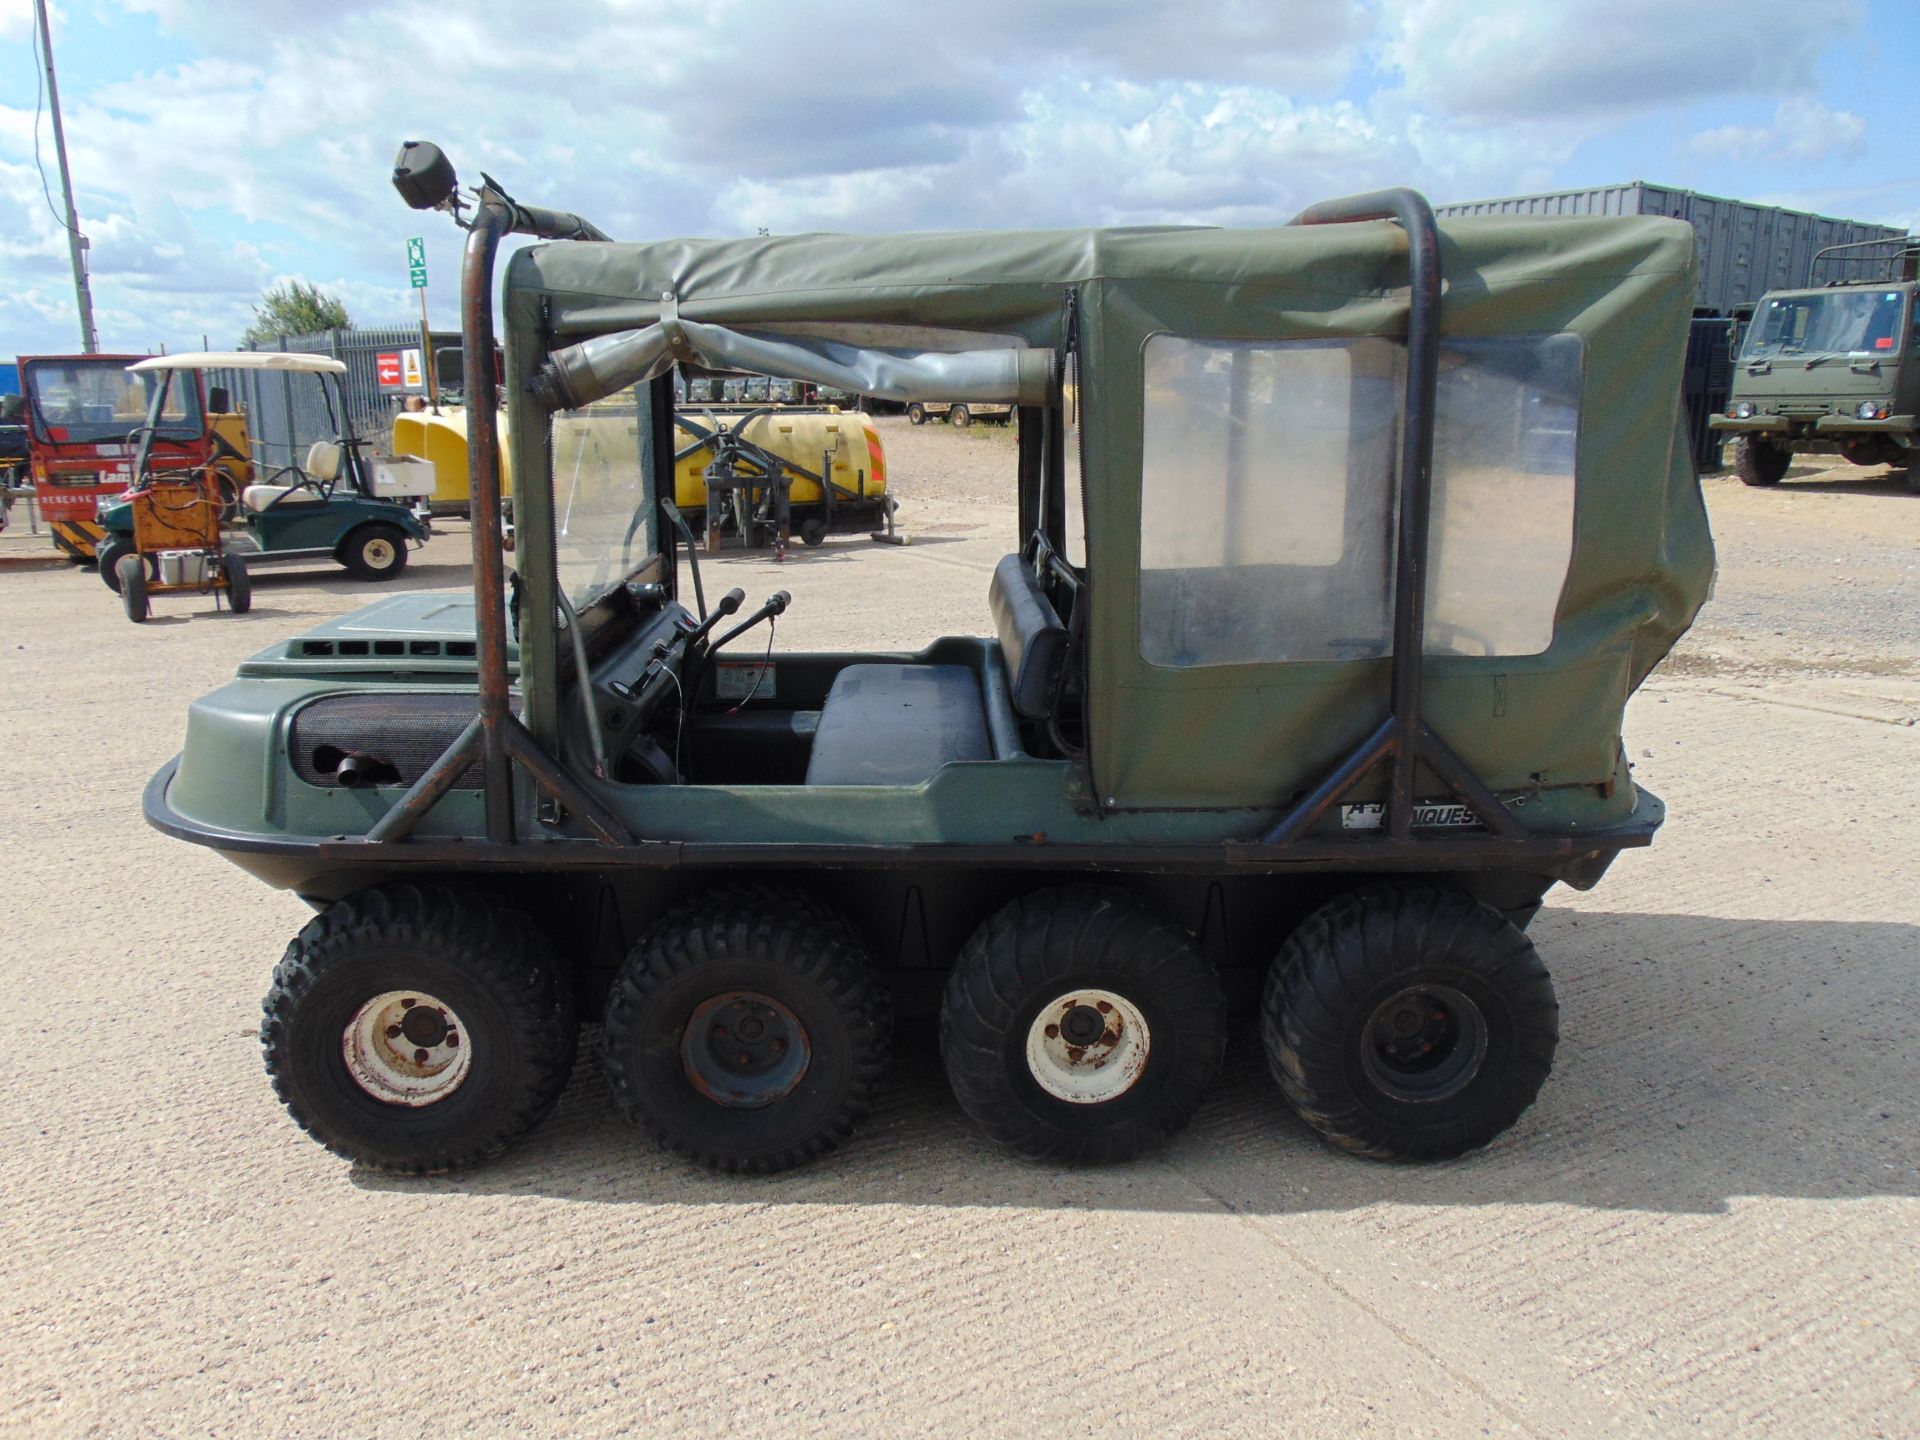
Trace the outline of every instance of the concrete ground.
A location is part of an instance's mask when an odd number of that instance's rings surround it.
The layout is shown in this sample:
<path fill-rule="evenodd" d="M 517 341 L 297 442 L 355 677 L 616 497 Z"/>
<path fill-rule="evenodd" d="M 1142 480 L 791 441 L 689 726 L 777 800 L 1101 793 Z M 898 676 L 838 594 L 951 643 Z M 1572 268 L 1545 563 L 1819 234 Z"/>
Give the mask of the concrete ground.
<path fill-rule="evenodd" d="M 1707 481 L 1724 569 L 1703 621 L 1631 707 L 1628 751 L 1672 815 L 1655 849 L 1627 854 L 1594 893 L 1554 893 L 1533 932 L 1560 988 L 1564 1039 L 1555 1076 L 1522 1124 L 1482 1154 L 1434 1167 L 1380 1166 L 1334 1154 L 1281 1105 L 1250 1035 L 1236 1036 L 1223 1086 L 1165 1153 L 1117 1170 L 1071 1172 L 1006 1159 L 970 1132 L 921 1036 L 855 1143 L 811 1170 L 765 1181 L 713 1179 L 655 1151 L 618 1122 L 588 1045 L 559 1113 L 494 1166 L 458 1177 L 406 1182 L 352 1170 L 302 1136 L 274 1102 L 258 1060 L 259 995 L 305 907 L 141 823 L 139 789 L 180 742 L 186 705 L 257 648 L 375 596 L 334 569 L 261 579 L 250 618 L 170 599 L 137 628 L 90 572 L 0 572 L 0 1087 L 0 1429 L 29 1436 L 496 1434 L 1670 1435 L 1915 1436 L 1920 1419 L 1920 597 L 1920 498 L 1881 473 L 1803 470 L 1771 492 Z M 1006 437 L 885 426 L 911 548 L 840 539 L 781 565 L 731 556 L 711 567 L 722 583 L 795 592 L 780 645 L 911 643 L 945 630 L 984 631 L 989 567 L 1013 541 Z M 411 584 L 465 585 L 464 528 L 419 555 Z M 36 550 L 19 509 L 0 553 Z"/>

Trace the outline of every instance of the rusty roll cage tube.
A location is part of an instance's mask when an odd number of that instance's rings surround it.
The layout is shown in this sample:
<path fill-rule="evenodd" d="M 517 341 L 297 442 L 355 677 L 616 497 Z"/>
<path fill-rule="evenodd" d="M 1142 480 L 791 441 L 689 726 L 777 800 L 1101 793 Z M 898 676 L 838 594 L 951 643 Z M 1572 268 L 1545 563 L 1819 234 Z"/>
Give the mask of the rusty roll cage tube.
<path fill-rule="evenodd" d="M 1406 346 L 1408 358 L 1397 496 L 1398 521 L 1394 570 L 1394 607 L 1388 717 L 1265 835 L 1262 843 L 1279 846 L 1298 839 L 1339 800 L 1384 761 L 1392 761 L 1384 838 L 1396 843 L 1411 839 L 1417 766 L 1422 760 L 1502 840 L 1524 839 L 1530 834 L 1492 790 L 1422 720 L 1424 616 L 1431 501 L 1431 475 L 1437 389 L 1442 270 L 1437 229 L 1431 207 L 1422 195 L 1406 187 L 1316 203 L 1293 219 L 1295 225 L 1340 224 L 1379 220 L 1396 220 L 1407 233 L 1410 295 Z"/>
<path fill-rule="evenodd" d="M 516 839 L 512 764 L 518 761 L 547 795 L 562 806 L 604 845 L 630 845 L 634 841 L 624 826 L 549 755 L 510 710 L 497 416 L 499 392 L 494 366 L 493 275 L 499 240 L 508 232 L 546 239 L 606 241 L 609 237 L 578 215 L 519 205 L 488 180 L 477 190 L 478 204 L 468 228 L 462 275 L 463 376 L 467 397 L 479 713 L 448 748 L 366 834 L 369 844 L 403 841 L 477 757 L 482 761 L 486 835 L 489 844 L 512 845 Z"/>

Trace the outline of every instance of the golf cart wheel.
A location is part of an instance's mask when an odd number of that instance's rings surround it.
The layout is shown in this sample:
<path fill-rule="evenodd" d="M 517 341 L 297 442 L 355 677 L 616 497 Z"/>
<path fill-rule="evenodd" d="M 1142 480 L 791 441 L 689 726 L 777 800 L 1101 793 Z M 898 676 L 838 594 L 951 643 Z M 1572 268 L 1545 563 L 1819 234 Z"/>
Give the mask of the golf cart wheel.
<path fill-rule="evenodd" d="M 392 580 L 405 570 L 408 558 L 407 542 L 404 533 L 393 526 L 382 524 L 368 524 L 355 529 L 342 541 L 337 554 L 340 563 L 357 578 L 376 581 Z"/>
<path fill-rule="evenodd" d="M 461 1168 L 494 1156 L 553 1109 L 570 1073 L 578 1035 L 573 1000 L 544 940 L 527 917 L 469 892 L 393 884 L 363 892 L 329 906 L 298 934 L 274 972 L 261 1030 L 267 1072 L 279 1097 L 298 1124 L 335 1154 L 377 1170 L 425 1174 Z"/>
<path fill-rule="evenodd" d="M 1778 484 L 1791 464 L 1791 451 L 1756 437 L 1742 436 L 1734 445 L 1735 469 L 1742 482 L 1748 486 L 1763 487 Z"/>
<path fill-rule="evenodd" d="M 228 551 L 222 555 L 220 561 L 222 572 L 227 582 L 227 604 L 232 613 L 238 615 L 247 613 L 251 606 L 251 578 L 244 559 L 239 553 Z"/>
<path fill-rule="evenodd" d="M 123 556 L 135 553 L 132 542 L 118 536 L 114 536 L 101 542 L 96 551 L 96 562 L 99 575 L 108 588 L 117 594 L 121 592 L 121 585 L 117 570 L 118 561 Z"/>
<path fill-rule="evenodd" d="M 1071 886 L 1031 894 L 992 915 L 966 944 L 950 975 L 941 1011 L 940 1038 L 945 1066 L 958 1103 L 990 1138 L 1022 1154 L 1076 1164 L 1120 1161 L 1161 1143 L 1186 1124 L 1219 1073 L 1225 1042 L 1225 1003 L 1219 982 L 1188 934 L 1121 890 Z"/>
<path fill-rule="evenodd" d="M 1461 892 L 1434 885 L 1394 884 L 1367 887 L 1332 901 L 1311 914 L 1285 943 L 1268 976 L 1262 1006 L 1262 1039 L 1269 1065 L 1286 1098 L 1306 1122 L 1339 1147 L 1374 1159 L 1445 1159 L 1484 1145 L 1511 1126 L 1532 1103 L 1550 1072 L 1558 1035 L 1558 1008 L 1550 978 L 1531 942 L 1503 916 Z"/>
<path fill-rule="evenodd" d="M 135 623 L 141 623 L 149 619 L 150 609 L 146 563 L 138 553 L 128 552 L 121 555 L 116 559 L 114 572 L 119 582 L 115 588 L 119 591 L 127 617 Z"/>
<path fill-rule="evenodd" d="M 972 416 L 969 407 L 963 404 L 954 404 L 948 412 L 948 418 L 951 425 L 962 428 L 970 426 L 972 422 Z"/>
<path fill-rule="evenodd" d="M 911 424 L 918 426 L 926 423 L 927 416 L 924 407 L 918 403 L 913 403 L 908 406 L 906 411 L 907 417 Z"/>
<path fill-rule="evenodd" d="M 817 904 L 757 885 L 732 896 L 721 892 L 671 910 L 636 944 L 609 996 L 603 1027 L 604 1067 L 619 1110 L 669 1150 L 717 1171 L 765 1174 L 790 1169 L 831 1151 L 849 1138 L 867 1112 L 890 1053 L 888 1005 L 869 958 L 847 927 Z"/>

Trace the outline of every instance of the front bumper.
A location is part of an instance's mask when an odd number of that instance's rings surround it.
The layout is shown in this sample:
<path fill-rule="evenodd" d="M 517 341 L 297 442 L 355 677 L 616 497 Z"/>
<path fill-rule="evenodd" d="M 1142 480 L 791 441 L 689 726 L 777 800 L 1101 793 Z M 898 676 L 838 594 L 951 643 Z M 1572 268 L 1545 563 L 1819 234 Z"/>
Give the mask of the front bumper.
<path fill-rule="evenodd" d="M 1763 415 L 1741 418 L 1716 413 L 1708 418 L 1709 429 L 1738 434 L 1782 435 L 1813 434 L 1827 438 L 1884 435 L 1897 439 L 1913 436 L 1916 428 L 1916 416 L 1898 415 L 1876 420 L 1833 414 L 1819 416 Z"/>

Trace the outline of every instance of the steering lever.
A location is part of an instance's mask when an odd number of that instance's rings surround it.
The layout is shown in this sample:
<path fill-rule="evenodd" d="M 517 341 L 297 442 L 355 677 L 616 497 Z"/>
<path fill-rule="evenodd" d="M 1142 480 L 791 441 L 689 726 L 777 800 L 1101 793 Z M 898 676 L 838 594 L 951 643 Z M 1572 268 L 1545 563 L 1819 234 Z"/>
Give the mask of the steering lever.
<path fill-rule="evenodd" d="M 687 636 L 686 646 L 689 651 L 721 620 L 736 612 L 746 599 L 744 589 L 736 587 L 730 590 L 717 601 L 714 608 Z"/>
<path fill-rule="evenodd" d="M 712 654 L 738 636 L 764 620 L 782 614 L 792 601 L 789 592 L 783 590 L 776 592 L 753 613 L 709 645 L 707 653 Z"/>

